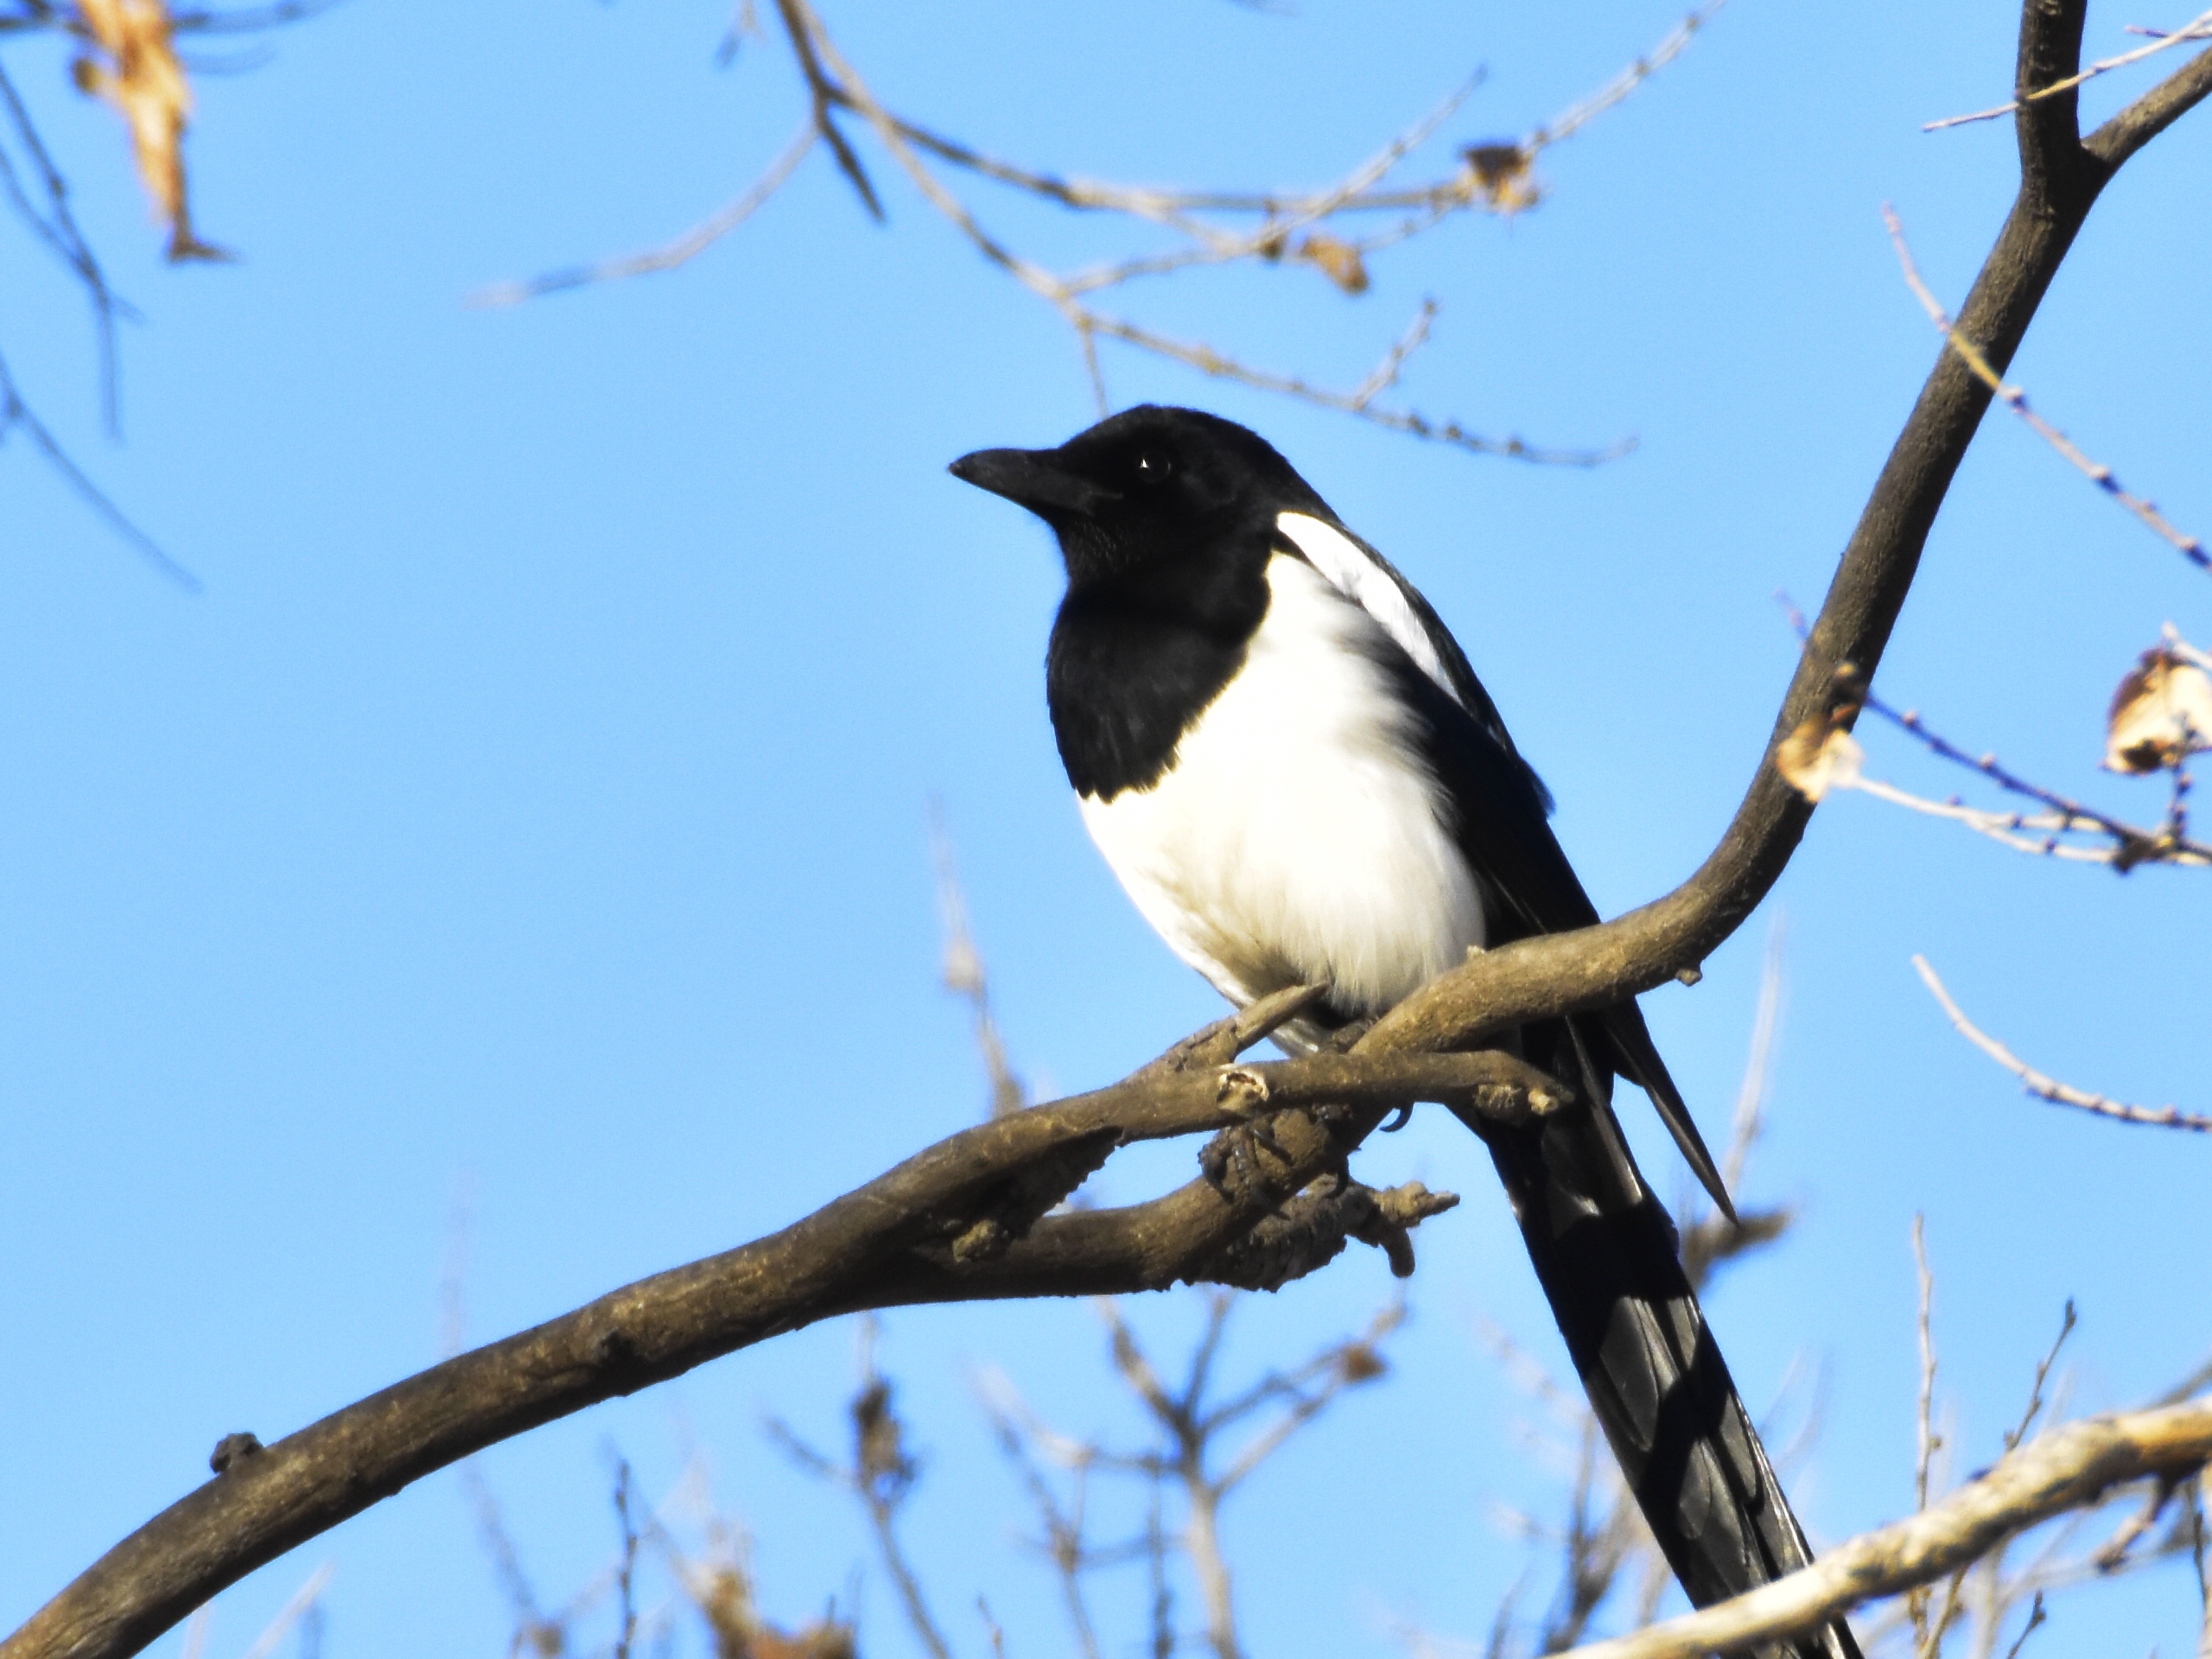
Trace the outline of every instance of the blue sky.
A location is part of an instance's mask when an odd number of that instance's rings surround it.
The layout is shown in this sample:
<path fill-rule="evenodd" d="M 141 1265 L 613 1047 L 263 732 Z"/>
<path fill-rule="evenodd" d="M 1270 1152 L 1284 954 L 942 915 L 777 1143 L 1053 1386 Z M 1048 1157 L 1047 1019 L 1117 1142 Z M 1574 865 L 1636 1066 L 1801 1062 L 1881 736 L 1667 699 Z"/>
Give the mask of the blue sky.
<path fill-rule="evenodd" d="M 437 9 L 355 0 L 276 38 L 275 61 L 205 81 L 189 144 L 201 232 L 235 267 L 162 268 L 118 126 L 36 41 L 8 53 L 141 325 L 124 336 L 124 442 L 102 433 L 78 296 L 19 239 L 3 283 L 16 377 L 113 496 L 207 585 L 190 596 L 140 563 L 19 442 L 0 451 L 0 1311 L 17 1336 L 0 1411 L 0 1626 L 201 1478 L 221 1434 L 276 1437 L 437 1357 L 440 1283 L 458 1193 L 470 1211 L 465 1276 L 473 1339 L 779 1225 L 971 1118 L 983 1096 L 963 1012 L 940 988 L 925 803 L 941 798 L 1017 1065 L 1070 1090 L 1110 1079 L 1215 1014 L 1212 995 L 1145 931 L 1085 842 L 1052 749 L 1040 694 L 1056 562 L 1040 529 L 944 474 L 972 448 L 1057 442 L 1093 417 L 1067 331 L 931 215 L 877 152 L 889 225 L 872 225 L 820 154 L 728 241 L 683 270 L 493 312 L 462 303 L 481 284 L 658 243 L 746 185 L 804 112 L 772 41 L 715 67 L 723 3 Z M 2009 129 L 1923 132 L 2005 95 L 2014 12 L 1995 3 L 1829 12 L 1740 0 L 1676 62 L 1541 162 L 1548 199 L 1511 222 L 1464 219 L 1377 263 L 1371 293 L 1339 296 L 1308 269 L 1207 274 L 1133 296 L 1152 322 L 1335 385 L 1361 377 L 1427 296 L 1443 306 L 1408 402 L 1535 442 L 1640 447 L 1593 472 L 1466 456 L 1108 348 L 1116 402 L 1195 402 L 1259 428 L 1426 591 L 1560 800 L 1560 834 L 1602 910 L 1625 909 L 1694 868 L 1734 808 L 1795 658 L 1777 588 L 1811 606 L 1936 346 L 1887 246 L 1882 202 L 1902 213 L 1929 281 L 1960 298 L 2012 194 Z M 2177 870 L 2114 878 L 1847 796 L 1824 807 L 1769 909 L 1788 913 L 1790 999 L 1753 1202 L 1789 1200 L 1803 1220 L 1710 1310 L 1747 1395 L 1771 1398 L 1800 1357 L 1825 1369 L 1823 1428 L 1797 1481 L 1808 1523 L 1830 1540 L 1911 1503 L 1914 1280 L 1907 1230 L 1923 1211 L 1936 1273 L 1943 1384 L 1964 1467 L 1988 1461 L 2070 1297 L 2082 1325 L 2069 1347 L 2075 1410 L 2154 1392 L 2212 1347 L 2212 1147 L 2026 1101 L 1947 1028 L 1906 960 L 1923 950 L 1984 1024 L 2048 1071 L 2118 1096 L 2212 1109 L 2202 1065 L 2210 886 Z M 1488 79 L 1429 152 L 1514 136 L 1599 85 L 1678 21 L 1672 6 L 1568 9 L 1178 0 L 1102 10 L 831 8 L 828 21 L 899 108 L 1041 168 L 1127 180 L 1259 186 L 1333 180 L 1480 66 Z M 1478 1149 L 1450 1123 L 1420 1121 L 1362 1156 L 1377 1183 L 1414 1175 L 1467 1195 L 1421 1236 L 1412 1319 L 1383 1386 L 1348 1402 L 1230 1513 L 1254 1651 L 1390 1650 L 1393 1619 L 1479 1641 L 1526 1554 L 1493 1517 L 1556 1484 L 1522 1441 L 1531 1413 L 1481 1336 L 1486 1321 L 1557 1362 L 1544 1311 Z M 1973 749 L 2143 821 L 2158 786 L 2100 775 L 2101 717 L 2112 686 L 2164 620 L 2212 645 L 2212 587 L 2009 420 L 1992 419 L 1961 473 L 1878 687 Z M 608 1445 L 658 1493 L 693 1437 L 755 1535 L 769 1610 L 785 1619 L 844 1594 L 862 1562 L 862 1641 L 910 1651 L 856 1516 L 791 1470 L 760 1432 L 776 1413 L 821 1441 L 836 1436 L 855 1338 L 810 1331 L 499 1448 L 483 1460 L 550 1599 L 604 1559 Z M 2212 122 L 2202 111 L 2133 162 L 2054 285 L 2015 371 L 2042 407 L 2180 524 L 2212 532 L 2212 314 L 2201 302 Z M 1010 1543 L 1019 1489 L 992 1459 L 970 1381 L 1004 1368 L 1059 1426 L 1126 1424 L 1078 1306 L 898 1313 L 880 1337 L 931 1470 L 916 1503 L 917 1551 L 964 1652 L 983 1652 L 980 1589 L 1018 1654 L 1063 1642 L 1049 1580 Z M 334 1559 L 330 1650 L 497 1652 L 507 1611 L 443 1474 L 227 1592 L 211 1652 L 236 1653 L 316 1561 Z M 1751 1022 L 1766 919 L 1645 1000 L 1679 1081 L 1714 1135 L 1726 1123 Z M 2030 1651 L 2184 1649 L 2194 1590 L 2176 1572 L 2069 1595 Z M 1350 1329 L 1392 1293 L 1379 1259 L 1350 1260 L 1262 1303 L 1231 1346 L 1251 1371 Z M 1128 229 L 978 197 L 1014 240 L 1068 264 L 1144 245 Z M 1946 796 L 1962 782 L 1890 734 L 1869 732 L 1870 771 Z M 1185 1178 L 1187 1147 L 1116 1163 L 1118 1200 Z M 1649 1164 L 1677 1169 L 1637 1101 L 1624 1103 Z M 1172 1350 L 1187 1301 L 1135 1310 Z M 2135 43 L 2101 10 L 2095 54 Z M 2146 73 L 2092 87 L 2094 116 Z"/>

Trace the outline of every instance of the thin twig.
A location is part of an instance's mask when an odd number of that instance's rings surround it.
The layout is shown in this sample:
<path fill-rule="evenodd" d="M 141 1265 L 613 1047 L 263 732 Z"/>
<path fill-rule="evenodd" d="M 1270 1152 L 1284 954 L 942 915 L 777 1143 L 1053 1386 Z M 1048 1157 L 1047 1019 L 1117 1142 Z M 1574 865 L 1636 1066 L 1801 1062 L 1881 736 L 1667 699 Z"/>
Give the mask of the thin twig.
<path fill-rule="evenodd" d="M 2076 1309 L 2071 1296 L 2064 1302 L 2061 1326 L 2051 1345 L 2037 1367 L 2031 1384 L 2030 1396 L 2018 1424 L 2004 1437 L 2005 1452 L 2009 1452 L 2022 1444 L 2044 1404 L 2043 1389 L 2063 1345 L 2077 1324 Z"/>
<path fill-rule="evenodd" d="M 1748 1157 L 1761 1134 L 1766 1104 L 1771 1094 L 1776 1060 L 1787 995 L 1786 951 L 1788 927 L 1786 912 L 1778 910 L 1770 922 L 1763 959 L 1751 1036 L 1732 1122 L 1730 1144 L 1723 1163 L 1724 1186 L 1732 1193 L 1740 1186 Z"/>
<path fill-rule="evenodd" d="M 2052 1103 L 2069 1105 L 2101 1116 L 2129 1122 L 2212 1134 L 2212 1116 L 2183 1113 L 2171 1104 L 2158 1109 L 2129 1104 L 2065 1084 L 2025 1064 L 2002 1043 L 1981 1032 L 1966 1017 L 1924 957 L 1916 954 L 1910 960 L 1923 981 L 1961 1034 L 2020 1080 L 2027 1093 Z"/>
<path fill-rule="evenodd" d="M 630 1466 L 626 1459 L 619 1459 L 613 1498 L 622 1543 L 617 1572 L 618 1632 L 613 1659 L 629 1659 L 639 1627 L 634 1600 L 634 1578 L 639 1538 L 632 1514 L 632 1488 Z"/>
<path fill-rule="evenodd" d="M 1901 222 L 1891 205 L 1884 204 L 1883 217 L 1907 283 L 1936 325 L 1976 376 L 2012 410 L 2074 467 L 2201 569 L 2212 573 L 2212 556 L 2200 538 L 2183 533 L 2161 515 L 2153 504 L 2125 490 L 2109 467 L 2090 459 L 2061 431 L 2031 409 L 2023 389 L 2005 380 L 1978 347 L 1960 331 L 1920 275 L 1906 242 Z"/>
<path fill-rule="evenodd" d="M 1397 432 L 1484 454 L 1546 465 L 1593 467 L 1623 457 L 1637 448 L 1637 440 L 1630 437 L 1598 449 L 1553 449 L 1532 446 L 1516 435 L 1499 440 L 1467 430 L 1456 421 L 1434 422 L 1413 411 L 1382 408 L 1354 393 L 1332 391 L 1299 378 L 1255 369 L 1205 346 L 1184 342 L 1116 317 L 1085 310 L 1088 331 L 1123 341 L 1207 374 L 1348 414 Z"/>
<path fill-rule="evenodd" d="M 2195 867 L 2212 862 L 2212 846 L 2170 834 L 2164 830 L 2145 830 L 2024 779 L 2005 767 L 1993 753 L 1974 755 L 1933 731 L 1916 709 L 1897 710 L 1871 693 L 1864 697 L 1864 708 L 1905 731 L 1941 759 L 1974 771 L 2005 791 L 2037 801 L 2050 810 L 2051 818 L 2027 817 L 2010 828 L 2044 829 L 2054 834 L 2098 833 L 2110 837 L 2115 845 L 2093 855 L 2094 860 L 2125 869 L 2143 862 L 2165 862 Z M 2029 850 L 2068 854 L 2038 845 Z"/>
<path fill-rule="evenodd" d="M 2022 852 L 2066 861 L 2106 865 L 2124 873 L 2141 864 L 2161 863 L 2189 868 L 2212 867 L 2212 845 L 2190 839 L 2176 828 L 2171 811 L 2167 823 L 2155 830 L 2139 826 L 2031 782 L 2007 769 L 1993 753 L 1971 753 L 1935 731 L 1915 709 L 1897 709 L 1859 681 L 1851 688 L 1853 703 L 1905 732 L 1939 758 L 1974 772 L 2004 791 L 2037 802 L 2050 810 L 2041 814 L 2007 813 L 1967 807 L 1955 798 L 1941 803 L 1864 775 L 1839 771 L 1829 777 L 1827 788 L 1855 790 L 1921 813 L 1955 822 Z M 1784 592 L 1776 597 L 1802 643 L 1809 635 L 1806 619 Z M 2068 835 L 2095 835 L 2109 838 L 2109 847 L 2083 848 L 2060 840 Z M 2203 656 L 2173 635 L 2165 648 L 2194 660 Z"/>
<path fill-rule="evenodd" d="M 1052 1563 L 1060 1583 L 1064 1605 L 1084 1659 L 1099 1659 L 1100 1649 L 1084 1590 L 1083 1574 L 1095 1559 L 1086 1545 L 1084 1524 L 1092 1447 L 1078 1446 L 1065 1459 L 1073 1476 L 1074 1491 L 1071 1503 L 1064 1508 L 1031 1452 L 1026 1426 L 1014 1410 L 986 1395 L 983 1407 L 1001 1449 L 1021 1478 L 1042 1526 L 1041 1551 Z M 1011 1401 L 1012 1384 L 1000 1376 L 992 1380 Z"/>
<path fill-rule="evenodd" d="M 1573 135 L 1592 118 L 1620 104 L 1656 71 L 1670 62 L 1688 47 L 1699 30 L 1719 10 L 1726 0 L 1712 0 L 1711 3 L 1688 15 L 1650 54 L 1640 58 L 1596 92 L 1576 104 L 1533 136 L 1529 144 L 1532 149 L 1556 143 Z"/>
<path fill-rule="evenodd" d="M 116 297 L 90 243 L 77 225 L 70 206 L 67 181 L 46 147 L 29 111 L 3 67 L 0 65 L 0 101 L 38 179 L 46 202 L 43 213 L 28 198 L 4 151 L 0 149 L 0 180 L 19 215 L 41 240 L 68 266 L 85 291 L 93 311 L 103 423 L 111 435 L 120 431 L 119 372 L 115 327 L 119 316 L 137 315 Z"/>
<path fill-rule="evenodd" d="M 2018 100 L 1982 111 L 1923 124 L 1923 131 L 1933 131 L 1996 118 L 2016 111 L 2023 103 L 2031 103 L 2061 93 L 2104 73 L 2141 60 L 2183 41 L 2212 38 L 2212 11 L 2207 11 L 2178 31 L 2160 35 L 2152 44 L 2093 64 L 2076 73 L 2053 83 L 2023 92 Z"/>
<path fill-rule="evenodd" d="M 779 1420 L 772 1420 L 765 1426 L 771 1439 L 804 1470 L 855 1495 L 868 1517 L 885 1567 L 915 1637 L 932 1659 L 951 1659 L 950 1648 L 931 1610 L 921 1583 L 905 1552 L 898 1528 L 899 1514 L 918 1477 L 918 1467 L 904 1451 L 904 1426 L 893 1408 L 893 1385 L 877 1370 L 874 1357 L 874 1321 L 864 1319 L 860 1326 L 861 1387 L 849 1406 L 854 1447 L 850 1464 L 840 1463 L 810 1446 Z"/>
<path fill-rule="evenodd" d="M 881 203 L 868 175 L 836 121 L 832 110 L 838 104 L 837 90 L 824 73 L 817 54 L 826 42 L 817 15 L 802 0 L 775 0 L 811 99 L 811 122 L 818 136 L 829 144 L 839 166 L 872 217 L 880 222 L 885 218 Z"/>
<path fill-rule="evenodd" d="M 246 1650 L 244 1659 L 270 1659 L 295 1624 L 316 1605 L 335 1573 L 335 1561 L 326 1561 L 318 1567 L 281 1609 Z"/>
<path fill-rule="evenodd" d="M 2028 1637 L 2046 1621 L 2044 1592 L 2038 1590 L 2034 1596 L 2029 1618 L 2017 1638 L 2007 1651 L 2006 1659 L 2017 1659 Z"/>
<path fill-rule="evenodd" d="M 2020 852 L 2037 856 L 2111 867 L 2123 861 L 2125 843 L 2101 847 L 2081 847 L 2062 842 L 2057 837 L 2069 833 L 2111 833 L 2103 822 L 2088 823 L 2063 813 L 2033 814 L 2010 813 L 1966 807 L 1955 801 L 1941 802 L 1908 791 L 1885 782 L 1863 776 L 1856 779 L 1834 781 L 1830 787 L 1850 789 L 1924 815 L 1951 821 Z M 2160 862 L 2184 868 L 2202 868 L 2212 863 L 2212 856 L 2196 842 L 2188 842 L 2170 849 L 2161 849 L 2133 862 Z M 2158 841 L 2150 833 L 2137 831 L 2155 848 Z"/>
<path fill-rule="evenodd" d="M 929 837 L 937 874 L 944 949 L 941 978 L 944 988 L 969 1002 L 974 1039 L 983 1062 L 989 1091 L 989 1114 L 995 1118 L 1024 1109 L 1030 1104 L 1027 1087 L 1013 1069 L 990 1003 L 988 969 L 974 938 L 952 842 L 946 826 L 942 803 L 932 796 L 928 807 Z"/>
<path fill-rule="evenodd" d="M 745 193 L 674 240 L 646 251 L 550 272 L 531 279 L 491 284 L 467 296 L 463 303 L 477 308 L 504 307 L 575 287 L 671 270 L 683 265 L 746 221 L 786 181 L 820 137 L 820 129 L 810 120 Z"/>
<path fill-rule="evenodd" d="M 10 429 L 21 429 L 79 498 L 108 524 L 110 530 L 158 572 L 189 594 L 203 593 L 205 585 L 196 575 L 172 558 L 128 517 L 78 465 L 21 396 L 3 359 L 0 360 L 0 442 Z"/>
<path fill-rule="evenodd" d="M 1915 1512 L 1925 1513 L 1928 1508 L 1933 1458 L 1942 1441 L 1934 1428 L 1933 1405 L 1937 1363 L 1932 1332 L 1933 1277 L 1924 1248 L 1924 1216 L 1916 1212 L 1910 1233 L 1917 1283 L 1916 1322 L 1919 1362 L 1919 1380 L 1916 1411 Z M 1928 1598 L 1925 1591 L 1916 1589 L 1907 1597 L 1907 1607 L 1915 1631 L 1916 1654 L 1926 1654 L 1930 1645 L 1930 1629 L 1927 1615 Z"/>
<path fill-rule="evenodd" d="M 2203 1613 L 2198 1659 L 2212 1659 L 2212 1561 L 2208 1561 L 2208 1510 L 2212 1510 L 2212 1465 L 2197 1475 L 2193 1498 L 2192 1554 Z"/>

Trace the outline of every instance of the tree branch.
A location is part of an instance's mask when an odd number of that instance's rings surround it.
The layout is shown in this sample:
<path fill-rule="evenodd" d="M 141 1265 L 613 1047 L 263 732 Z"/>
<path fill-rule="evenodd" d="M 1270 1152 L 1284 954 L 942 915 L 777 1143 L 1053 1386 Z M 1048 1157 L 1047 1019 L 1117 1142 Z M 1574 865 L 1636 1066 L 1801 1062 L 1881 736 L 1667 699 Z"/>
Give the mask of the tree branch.
<path fill-rule="evenodd" d="M 2201 1469 L 2212 1456 L 2212 1399 L 2091 1419 L 2063 1427 L 2007 1456 L 1988 1472 L 1918 1515 L 1839 1545 L 1814 1565 L 1740 1597 L 1625 1637 L 1576 1648 L 1563 1659 L 1700 1659 L 1713 1652 L 1734 1652 L 1815 1630 L 1866 1601 L 1930 1583 L 1974 1562 L 2005 1540 L 2056 1516 L 2094 1505 L 2114 1486 L 2140 1479 L 2179 1480 Z"/>
<path fill-rule="evenodd" d="M 1321 1121 L 1320 1101 L 1370 1125 L 1410 1100 L 1446 1097 L 1510 1116 L 1568 1098 L 1560 1086 L 1507 1054 L 1408 1055 L 1377 1063 L 1331 1054 L 1282 1063 L 1223 1065 L 1316 996 L 1301 987 L 1216 1024 L 1117 1086 L 983 1124 L 954 1135 L 771 1238 L 632 1284 L 547 1324 L 443 1363 L 264 1448 L 240 1440 L 221 1473 L 127 1539 L 3 1645 L 7 1659 L 132 1653 L 222 1586 L 416 1479 L 492 1443 L 596 1402 L 678 1375 L 709 1359 L 836 1314 L 905 1303 L 1136 1291 L 1210 1276 L 1224 1253 L 1344 1151 Z M 1152 1205 L 1039 1219 L 1122 1143 L 1225 1127 L 1251 1146 L 1229 1160 L 1220 1183 L 1201 1180 Z M 1255 1114 L 1274 1114 L 1269 1130 L 1246 1128 Z"/>
<path fill-rule="evenodd" d="M 1960 1034 L 2020 1081 L 2025 1092 L 2051 1103 L 2073 1106 L 2095 1115 L 2124 1122 L 2212 1134 L 2212 1116 L 2182 1112 L 2171 1104 L 2155 1109 L 2123 1103 L 2066 1084 L 2020 1060 L 2005 1045 L 1983 1033 L 1964 1014 L 1924 957 L 1916 953 L 1910 960 L 1922 980 Z"/>
<path fill-rule="evenodd" d="M 1362 1046 L 1440 1048 L 1481 1039 L 1536 1019 L 1614 1004 L 1695 967 L 1755 909 L 1791 857 L 1813 810 L 1776 770 L 1775 749 L 1807 721 L 1826 722 L 1853 697 L 1836 671 L 1847 664 L 1871 682 L 1913 577 L 1939 505 L 1993 394 L 1946 342 L 1877 481 L 1840 563 L 1748 791 L 1716 849 L 1690 880 L 1664 898 L 1593 930 L 1534 938 L 1484 954 L 1433 982 L 1382 1019 Z M 2127 156 L 2212 91 L 2212 52 L 2208 50 L 2081 143 L 2072 90 L 2022 107 L 2017 118 L 2023 181 L 2013 206 L 1955 327 L 2002 374 L 2099 193 Z M 2083 0 L 2030 0 L 2023 13 L 2019 82 L 2033 87 L 2063 79 L 2077 67 Z"/>

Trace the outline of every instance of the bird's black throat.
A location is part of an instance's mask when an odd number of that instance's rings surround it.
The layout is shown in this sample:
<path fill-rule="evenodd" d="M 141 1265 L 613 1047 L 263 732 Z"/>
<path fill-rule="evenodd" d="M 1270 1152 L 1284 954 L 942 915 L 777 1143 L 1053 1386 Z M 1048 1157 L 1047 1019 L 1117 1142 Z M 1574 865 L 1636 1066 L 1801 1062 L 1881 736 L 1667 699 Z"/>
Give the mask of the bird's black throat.
<path fill-rule="evenodd" d="M 1256 525 L 1251 532 L 1217 544 L 1209 558 L 1147 560 L 1102 580 L 1073 582 L 1056 617 L 1047 656 L 1047 702 L 1058 750 L 1071 783 L 1079 795 L 1110 799 L 1126 790 L 1149 788 L 1165 775 L 1181 739 L 1236 674 L 1268 609 L 1269 537 Z"/>

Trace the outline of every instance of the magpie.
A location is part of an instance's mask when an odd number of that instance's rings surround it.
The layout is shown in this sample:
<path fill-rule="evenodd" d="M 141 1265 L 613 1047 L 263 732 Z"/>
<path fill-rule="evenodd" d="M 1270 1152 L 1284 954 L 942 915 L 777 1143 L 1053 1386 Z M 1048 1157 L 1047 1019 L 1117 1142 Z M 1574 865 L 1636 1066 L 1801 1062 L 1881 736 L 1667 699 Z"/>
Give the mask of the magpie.
<path fill-rule="evenodd" d="M 1553 802 L 1451 633 L 1414 585 L 1347 526 L 1276 450 L 1249 429 L 1199 410 L 1146 405 L 1113 416 L 1053 449 L 982 449 L 951 463 L 953 475 L 1029 509 L 1056 533 L 1068 579 L 1046 654 L 1047 703 L 1057 746 L 1090 834 L 1139 911 L 1176 954 L 1239 1007 L 1289 985 L 1326 984 L 1326 998 L 1276 1038 L 1291 1052 L 1312 1051 L 1338 1030 L 1378 1015 L 1472 951 L 1600 920 L 1548 825 Z M 1674 1225 L 1636 1164 L 1611 1107 L 1616 1077 L 1642 1087 L 1717 1205 L 1734 1218 L 1721 1178 L 1632 1001 L 1522 1028 L 1521 1053 L 1577 1090 L 1573 1104 L 1517 1128 L 1468 1119 L 1485 1141 L 1592 1407 L 1667 1560 L 1694 1605 L 1707 1605 L 1808 1564 L 1811 1554 L 1681 1266 Z M 1858 1659 L 1841 1621 L 1790 1649 L 1800 1659 Z"/>

